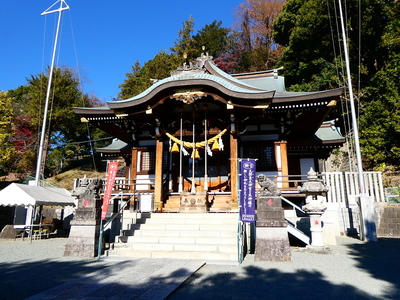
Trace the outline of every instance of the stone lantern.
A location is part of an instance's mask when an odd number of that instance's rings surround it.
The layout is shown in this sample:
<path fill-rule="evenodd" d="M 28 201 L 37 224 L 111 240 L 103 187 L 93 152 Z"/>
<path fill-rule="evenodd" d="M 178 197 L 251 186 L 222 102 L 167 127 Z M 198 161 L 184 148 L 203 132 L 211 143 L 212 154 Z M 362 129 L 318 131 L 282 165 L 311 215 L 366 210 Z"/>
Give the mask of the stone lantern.
<path fill-rule="evenodd" d="M 323 247 L 322 232 L 322 228 L 321 217 L 327 208 L 328 207 L 324 204 L 326 201 L 326 194 L 329 189 L 318 177 L 316 172 L 311 168 L 307 175 L 308 180 L 300 187 L 298 187 L 298 191 L 302 193 L 306 194 L 306 204 L 302 208 L 310 217 L 311 242 L 311 246 Z"/>

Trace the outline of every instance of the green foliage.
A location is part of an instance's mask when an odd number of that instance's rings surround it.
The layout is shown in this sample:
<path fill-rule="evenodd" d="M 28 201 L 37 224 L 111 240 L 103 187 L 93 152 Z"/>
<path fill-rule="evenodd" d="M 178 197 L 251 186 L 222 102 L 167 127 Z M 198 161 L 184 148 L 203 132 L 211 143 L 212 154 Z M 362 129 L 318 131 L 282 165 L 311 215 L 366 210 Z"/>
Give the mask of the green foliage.
<path fill-rule="evenodd" d="M 229 31 L 229 29 L 221 27 L 222 25 L 222 21 L 218 21 L 214 20 L 211 24 L 205 26 L 200 30 L 197 33 L 194 37 L 196 48 L 200 48 L 204 46 L 206 50 L 211 56 L 216 57 L 223 53 L 227 46 L 227 38 Z"/>
<path fill-rule="evenodd" d="M 85 127 L 76 116 L 73 112 L 73 107 L 81 106 L 88 106 L 90 102 L 89 97 L 81 92 L 79 86 L 80 84 L 72 69 L 68 68 L 63 69 L 59 68 L 55 68 L 53 74 L 52 87 L 50 95 L 49 112 L 49 125 L 51 134 L 57 132 L 61 132 L 64 140 L 67 142 L 71 140 L 75 140 L 83 137 L 86 133 Z M 27 96 L 30 101 L 25 105 L 26 112 L 30 115 L 32 124 L 36 127 L 41 127 L 44 109 L 44 105 L 48 81 L 48 74 L 39 74 L 33 75 L 28 79 L 28 94 Z"/>
<path fill-rule="evenodd" d="M 152 85 L 152 79 L 159 80 L 163 79 L 170 76 L 171 71 L 175 70 L 177 66 L 183 63 L 183 57 L 179 57 L 173 54 L 168 54 L 162 51 L 161 51 L 152 59 L 145 63 L 142 68 L 137 60 L 132 68 L 132 72 L 126 74 L 126 78 L 123 83 L 119 87 L 121 90 L 119 94 L 119 98 L 126 99 L 135 96 L 139 94 Z"/>
<path fill-rule="evenodd" d="M 172 54 L 161 51 L 152 59 L 146 62 L 143 66 L 137 61 L 132 67 L 132 71 L 126 74 L 126 78 L 123 83 L 119 86 L 120 89 L 119 98 L 126 99 L 133 97 L 139 94 L 149 88 L 154 80 L 160 80 L 170 76 L 170 73 L 185 61 L 192 61 L 199 57 L 202 51 L 203 45 L 206 52 L 215 57 L 226 51 L 232 43 L 229 44 L 229 29 L 221 27 L 223 22 L 214 20 L 211 24 L 205 26 L 194 35 L 194 19 L 191 15 L 183 24 L 183 28 L 178 33 L 179 38 L 175 41 L 173 49 L 171 47 Z M 185 60 L 184 56 L 188 57 Z"/>
<path fill-rule="evenodd" d="M 87 129 L 85 124 L 81 123 L 79 119 L 73 111 L 73 107 L 91 106 L 97 103 L 95 99 L 91 99 L 88 95 L 82 93 L 80 89 L 80 84 L 72 69 L 68 68 L 55 68 L 53 72 L 52 86 L 50 94 L 47 127 L 47 131 L 49 135 L 48 147 L 49 159 L 47 166 L 46 174 L 52 170 L 52 161 L 58 160 L 57 165 L 60 165 L 60 156 L 65 157 L 67 152 L 71 151 L 71 147 L 64 146 L 70 142 L 87 140 Z M 9 167 L 14 171 L 25 172 L 32 172 L 35 170 L 37 150 L 39 135 L 41 131 L 48 80 L 48 74 L 40 74 L 36 75 L 32 75 L 27 80 L 27 85 L 21 87 L 8 93 L 14 97 L 13 131 L 13 143 L 17 150 L 15 164 Z M 59 155 L 55 156 L 55 153 L 63 153 Z"/>
<path fill-rule="evenodd" d="M 326 74 L 335 72 L 335 65 L 333 65 L 335 50 L 331 42 L 329 13 L 326 1 L 318 0 L 289 0 L 283 8 L 283 10 L 274 23 L 274 36 L 276 41 L 285 47 L 282 58 L 279 63 L 284 67 L 285 82 L 289 86 L 297 84 L 296 89 L 300 89 L 299 85 L 304 85 L 303 91 L 318 85 L 313 81 L 321 75 L 320 70 Z M 329 86 L 337 82 L 328 81 L 327 84 Z M 324 89 L 324 86 L 318 86 L 318 89 Z M 334 11 L 331 6 L 330 10 Z"/>
<path fill-rule="evenodd" d="M 400 77 L 400 23 L 399 4 L 390 0 L 367 0 L 357 1 L 353 0 L 346 2 L 345 11 L 349 49 L 350 67 L 354 81 L 353 86 L 360 89 L 353 93 L 358 97 L 360 106 L 359 126 L 363 160 L 364 166 L 370 169 L 388 165 L 399 166 L 400 156 L 400 119 L 399 115 L 400 95 L 398 81 Z M 339 16 L 334 14 L 338 12 L 333 3 L 320 0 L 288 0 L 274 25 L 276 41 L 285 47 L 280 64 L 284 66 L 284 73 L 286 82 L 292 91 L 307 91 L 329 89 L 345 84 L 344 61 L 342 52 L 342 39 Z M 353 75 L 358 73 L 358 77 Z"/>
<path fill-rule="evenodd" d="M 400 159 L 400 89 L 398 83 L 400 76 L 400 51 L 400 44 L 398 36 L 390 43 L 393 50 L 390 62 L 372 78 L 370 86 L 365 89 L 365 95 L 363 101 L 363 105 L 362 114 L 360 118 L 360 141 L 363 147 L 363 154 L 366 166 L 373 167 L 384 164 L 389 165 L 399 165 Z"/>
<path fill-rule="evenodd" d="M 130 73 L 126 73 L 126 77 L 127 77 L 124 81 L 119 87 L 121 90 L 119 94 L 119 98 L 126 99 L 134 96 L 137 95 L 149 87 L 150 83 L 150 81 L 148 77 L 144 78 L 143 74 L 141 74 L 141 66 L 140 64 L 137 60 L 133 66 L 132 65 L 132 70 Z"/>
<path fill-rule="evenodd" d="M 191 61 L 198 57 L 200 53 L 198 49 L 196 49 L 196 42 L 193 37 L 194 27 L 194 19 L 192 15 L 190 15 L 188 20 L 183 23 L 183 27 L 178 33 L 178 39 L 175 40 L 174 45 L 170 50 L 178 56 L 181 57 L 186 56 L 189 61 Z"/>
<path fill-rule="evenodd" d="M 7 93 L 0 91 L 0 148 L 0 175 L 4 175 L 6 171 L 6 167 L 12 160 L 15 154 L 15 149 L 13 148 L 9 138 L 12 134 L 12 125 L 11 121 L 13 113 L 12 102 L 13 98 L 8 96 Z"/>

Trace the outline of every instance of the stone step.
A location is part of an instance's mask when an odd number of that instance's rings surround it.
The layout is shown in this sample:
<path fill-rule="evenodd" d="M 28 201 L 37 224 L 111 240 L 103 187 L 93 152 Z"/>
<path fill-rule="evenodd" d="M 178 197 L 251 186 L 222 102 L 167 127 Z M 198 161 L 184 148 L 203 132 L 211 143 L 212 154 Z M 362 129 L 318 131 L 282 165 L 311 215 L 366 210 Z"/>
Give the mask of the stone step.
<path fill-rule="evenodd" d="M 165 231 L 161 232 L 158 230 L 131 230 L 129 235 L 127 236 L 128 240 L 134 236 L 153 237 L 151 236 L 178 237 L 184 237 L 188 236 L 197 237 L 237 237 L 237 230 L 187 230 L 169 231 Z"/>
<path fill-rule="evenodd" d="M 126 243 L 148 243 L 171 244 L 191 244 L 216 245 L 220 244 L 221 245 L 230 245 L 228 244 L 236 245 L 237 239 L 235 236 L 231 237 L 218 237 L 196 236 L 198 237 L 192 236 L 163 236 L 129 236 Z"/>
<path fill-rule="evenodd" d="M 237 262 L 238 257 L 237 234 L 238 213 L 198 213 L 194 214 L 176 213 L 153 213 L 151 214 L 142 214 L 140 218 L 136 215 L 128 216 L 137 223 L 128 225 L 129 230 L 123 230 L 123 236 L 119 237 L 119 242 L 112 245 L 113 250 L 108 251 L 109 256 L 149 257 L 166 258 L 181 258 L 215 260 Z"/>
<path fill-rule="evenodd" d="M 237 263 L 238 259 L 237 253 L 218 253 L 214 252 L 182 251 L 144 251 L 127 249 L 125 250 L 116 250 L 108 251 L 108 256 L 115 257 L 121 257 L 144 258 L 165 258 L 186 259 L 203 260 L 212 261 L 210 260 L 219 261 L 228 261 L 233 263 Z"/>
<path fill-rule="evenodd" d="M 167 208 L 178 207 L 180 207 L 180 202 L 175 202 L 177 203 L 173 202 L 175 203 L 168 203 L 164 206 L 163 210 Z"/>
<path fill-rule="evenodd" d="M 171 231 L 172 230 L 176 231 L 183 230 L 231 230 L 234 224 L 178 224 L 170 224 L 157 223 L 153 224 L 133 224 L 129 226 L 127 230 L 123 231 L 127 233 L 130 231 L 135 230 L 167 230 Z"/>
<path fill-rule="evenodd" d="M 163 208 L 163 212 L 172 213 L 177 213 L 179 212 L 179 208 L 175 207 L 177 208 L 171 207 L 173 208 Z"/>
<path fill-rule="evenodd" d="M 237 250 L 237 244 L 222 244 L 218 245 L 214 244 L 171 244 L 173 243 L 168 244 L 152 243 L 120 243 L 114 244 L 114 251 L 123 250 L 151 251 L 190 251 L 201 252 L 224 253 L 235 253 Z"/>
<path fill-rule="evenodd" d="M 141 219 L 144 220 L 160 220 L 164 221 L 171 220 L 186 219 L 190 218 L 192 220 L 212 220 L 216 219 L 225 220 L 238 220 L 238 213 L 218 213 L 218 216 L 215 216 L 216 213 L 197 213 L 188 215 L 183 213 L 152 213 L 152 214 L 141 216 L 136 217 L 131 214 L 127 216 L 123 216 L 124 219 L 128 219 L 137 220 Z"/>
<path fill-rule="evenodd" d="M 144 219 L 138 219 L 135 224 L 180 224 L 182 225 L 189 224 L 237 224 L 238 220 L 236 219 L 229 219 L 225 218 L 219 219 L 201 219 L 186 217 L 188 218 L 176 218 L 162 219 L 158 218 Z"/>

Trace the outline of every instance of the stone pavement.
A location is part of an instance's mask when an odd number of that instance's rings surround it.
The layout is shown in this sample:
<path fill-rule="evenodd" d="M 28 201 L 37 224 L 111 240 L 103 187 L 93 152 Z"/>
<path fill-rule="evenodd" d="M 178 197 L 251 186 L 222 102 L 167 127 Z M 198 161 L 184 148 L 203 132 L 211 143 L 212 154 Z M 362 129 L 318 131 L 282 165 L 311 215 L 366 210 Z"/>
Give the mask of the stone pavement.
<path fill-rule="evenodd" d="M 400 299 L 400 273 L 398 269 L 400 262 L 400 238 L 379 238 L 378 242 L 364 242 L 348 237 L 337 237 L 338 244 L 330 247 L 331 251 L 320 253 L 303 248 L 292 247 L 292 262 L 255 262 L 253 254 L 247 255 L 243 263 L 239 265 L 214 264 L 209 262 L 174 259 L 141 259 L 121 260 L 106 258 L 96 259 L 62 257 L 67 239 L 52 238 L 32 242 L 16 240 L 0 241 L 0 300 L 35 299 L 144 299 L 192 300 L 199 299 L 308 299 L 354 299 L 395 300 Z"/>
<path fill-rule="evenodd" d="M 164 299 L 177 288 L 195 272 L 206 263 L 203 261 L 168 259 L 136 259 L 132 260 L 126 260 L 98 271 L 92 273 L 78 279 L 60 285 L 41 293 L 28 298 L 29 300 L 58 299 L 117 299 L 121 300 L 125 299 L 150 300 Z"/>

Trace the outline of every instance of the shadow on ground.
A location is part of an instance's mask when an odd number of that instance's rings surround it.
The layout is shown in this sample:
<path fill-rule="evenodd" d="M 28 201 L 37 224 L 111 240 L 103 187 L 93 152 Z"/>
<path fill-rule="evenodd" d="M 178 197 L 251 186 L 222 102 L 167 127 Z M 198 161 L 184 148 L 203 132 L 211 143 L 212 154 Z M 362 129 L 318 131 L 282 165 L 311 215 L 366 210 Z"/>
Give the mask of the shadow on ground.
<path fill-rule="evenodd" d="M 379 238 L 377 242 L 371 242 L 352 244 L 347 245 L 349 253 L 357 263 L 357 267 L 366 271 L 373 277 L 391 283 L 394 287 L 394 289 L 388 292 L 385 299 L 400 299 L 400 274 L 399 270 L 400 262 L 400 239 L 396 238 Z"/>
<path fill-rule="evenodd" d="M 303 268 L 294 272 L 285 272 L 276 268 L 269 268 L 267 263 L 259 268 L 256 264 L 243 267 L 241 274 L 237 272 L 215 272 L 206 277 L 200 272 L 196 273 L 166 299 L 170 300 L 197 299 L 308 299 L 400 299 L 400 275 L 398 268 L 400 261 L 400 239 L 381 239 L 377 242 L 353 243 L 344 246 L 346 250 L 343 255 L 347 255 L 356 262 L 355 268 L 373 279 L 386 281 L 391 288 L 384 291 L 380 296 L 372 295 L 361 288 L 357 288 L 352 282 L 341 284 L 333 283 L 321 272 L 315 270 L 313 264 L 307 269 Z M 357 286 L 368 285 L 370 282 L 362 282 Z M 348 274 L 353 270 L 343 270 Z M 354 277 L 355 281 L 360 279 Z"/>
<path fill-rule="evenodd" d="M 53 287 L 73 280 L 79 278 L 84 275 L 104 268 L 104 264 L 100 262 L 92 260 L 82 261 L 56 261 L 52 260 L 26 261 L 22 260 L 17 262 L 9 263 L 2 263 L 0 267 L 0 299 L 5 300 L 23 299 L 49 289 Z"/>
<path fill-rule="evenodd" d="M 361 271 L 369 277 L 389 283 L 392 288 L 384 291 L 380 297 L 369 294 L 361 288 L 357 288 L 351 282 L 343 284 L 334 283 L 329 280 L 324 273 L 317 270 L 312 265 L 304 266 L 294 272 L 284 271 L 278 267 L 269 268 L 267 264 L 261 267 L 256 264 L 252 264 L 245 266 L 236 266 L 221 272 L 208 273 L 206 276 L 199 271 L 193 275 L 180 287 L 167 298 L 168 300 L 191 299 L 272 299 L 279 297 L 281 299 L 391 299 L 400 299 L 400 274 L 397 269 L 400 262 L 400 239 L 388 238 L 380 238 L 378 242 L 352 243 L 344 245 L 346 257 L 350 257 L 355 263 L 351 268 Z M 5 300 L 24 299 L 65 283 L 76 290 L 75 299 L 77 295 L 104 298 L 117 294 L 131 299 L 152 287 L 154 294 L 169 286 L 175 288 L 174 274 L 167 278 L 150 277 L 134 286 L 129 284 L 123 277 L 114 278 L 114 281 L 103 284 L 115 269 L 123 270 L 122 274 L 128 274 L 131 267 L 137 264 L 134 273 L 129 273 L 131 277 L 139 276 L 149 269 L 158 266 L 150 264 L 139 266 L 139 262 L 129 261 L 111 263 L 94 259 L 84 260 L 69 260 L 63 261 L 55 259 L 33 261 L 28 259 L 10 263 L 2 263 L 0 267 L 0 299 Z M 80 278 L 86 274 L 84 281 L 91 281 L 89 285 L 84 286 L 82 281 L 72 281 Z M 95 276 L 92 272 L 98 272 Z M 65 299 L 71 299 L 66 295 Z"/>
<path fill-rule="evenodd" d="M 174 290 L 187 278 L 191 275 L 192 271 L 185 268 L 178 268 L 172 271 L 166 276 L 162 270 L 164 264 L 163 260 L 153 260 L 149 261 L 131 260 L 116 262 L 107 265 L 104 261 L 62 261 L 45 260 L 34 262 L 22 261 L 12 264 L 2 263 L 0 277 L 0 300 L 18 300 L 27 298 L 31 300 L 56 299 L 163 299 Z"/>
<path fill-rule="evenodd" d="M 356 289 L 350 285 L 334 285 L 327 281 L 321 273 L 304 270 L 299 271 L 295 274 L 282 272 L 276 269 L 267 270 L 252 266 L 246 267 L 246 277 L 239 277 L 233 273 L 215 275 L 208 278 L 200 284 L 192 285 L 188 282 L 169 296 L 167 300 L 192 299 L 277 299 L 331 299 L 381 299 L 372 297 L 362 291 Z"/>

